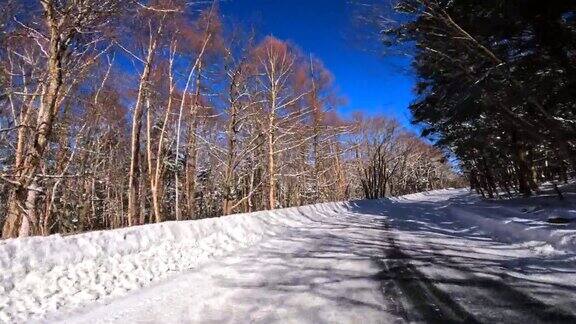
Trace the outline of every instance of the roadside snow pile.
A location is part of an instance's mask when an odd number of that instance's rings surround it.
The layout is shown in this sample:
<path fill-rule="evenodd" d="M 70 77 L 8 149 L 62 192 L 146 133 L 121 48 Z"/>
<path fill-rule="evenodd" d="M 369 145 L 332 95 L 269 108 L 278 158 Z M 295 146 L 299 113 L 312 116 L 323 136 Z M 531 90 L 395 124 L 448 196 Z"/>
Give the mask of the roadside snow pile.
<path fill-rule="evenodd" d="M 574 223 L 570 223 L 558 225 L 549 223 L 548 220 L 550 212 L 544 212 L 537 214 L 525 214 L 518 211 L 507 210 L 503 208 L 495 214 L 485 213 L 478 209 L 474 210 L 466 210 L 462 208 L 453 207 L 449 210 L 456 217 L 462 221 L 477 226 L 481 229 L 488 235 L 500 241 L 509 243 L 520 242 L 539 241 L 547 243 L 556 250 L 560 250 L 572 252 L 576 252 L 576 227 Z M 567 210 L 562 213 L 573 213 L 572 217 L 576 216 L 576 212 Z M 550 252 L 553 253 L 552 249 L 542 250 L 542 253 Z"/>
<path fill-rule="evenodd" d="M 444 206 L 438 211 L 444 211 L 445 221 L 456 222 L 466 228 L 474 228 L 497 241 L 511 243 L 543 242 L 549 245 L 546 249 L 540 249 L 540 253 L 576 252 L 576 194 L 572 192 L 564 192 L 564 200 L 559 200 L 555 194 L 543 194 L 528 198 L 481 200 L 478 195 L 470 193 L 468 189 L 445 189 L 408 195 L 391 199 L 395 202 L 417 202 L 423 204 L 437 202 L 443 202 Z M 567 223 L 555 224 L 550 219 L 566 219 Z"/>
<path fill-rule="evenodd" d="M 64 237 L 57 235 L 0 241 L 0 322 L 24 322 L 33 319 L 40 319 L 50 313 L 77 308 L 83 305 L 111 297 L 124 295 L 129 291 L 140 288 L 167 277 L 174 273 L 193 268 L 213 258 L 254 244 L 267 235 L 272 235 L 286 227 L 301 225 L 312 220 L 301 216 L 304 211 L 313 214 L 313 209 L 321 206 L 308 206 L 270 212 L 266 211 L 248 214 L 241 214 L 212 219 L 178 222 L 168 222 L 107 231 L 100 231 Z M 325 204 L 325 207 L 340 208 L 340 204 Z"/>
<path fill-rule="evenodd" d="M 461 188 L 457 189 L 451 188 L 445 188 L 447 189 L 442 189 L 409 194 L 398 197 L 391 198 L 392 201 L 401 202 L 434 202 L 447 201 L 447 202 L 451 199 L 459 197 L 466 195 L 471 191 L 467 188 Z"/>

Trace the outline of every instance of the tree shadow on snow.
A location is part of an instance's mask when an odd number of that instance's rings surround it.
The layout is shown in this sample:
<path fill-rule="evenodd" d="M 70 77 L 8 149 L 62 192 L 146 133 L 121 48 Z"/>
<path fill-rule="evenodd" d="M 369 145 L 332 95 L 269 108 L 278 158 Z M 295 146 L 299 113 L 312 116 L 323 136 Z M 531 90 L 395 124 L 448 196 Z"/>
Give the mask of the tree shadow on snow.
<path fill-rule="evenodd" d="M 254 314 L 249 321 L 266 322 L 283 322 L 290 318 L 297 322 L 363 322 L 422 321 L 430 323 L 521 322 L 537 322 L 574 323 L 576 319 L 563 305 L 549 305 L 525 292 L 535 292 L 542 296 L 570 296 L 576 292 L 573 285 L 553 283 L 527 277 L 519 279 L 506 274 L 520 266 L 526 271 L 526 264 L 538 263 L 539 267 L 532 270 L 540 274 L 555 275 L 560 271 L 550 265 L 561 264 L 566 260 L 551 258 L 544 260 L 528 256 L 516 255 L 512 247 L 489 240 L 479 229 L 462 227 L 446 214 L 434 211 L 442 208 L 441 204 L 430 202 L 399 203 L 387 200 L 350 202 L 346 208 L 324 206 L 318 210 L 298 209 L 307 222 L 300 226 L 287 226 L 285 231 L 262 243 L 259 247 L 227 265 L 232 274 L 215 275 L 219 285 L 236 292 L 228 297 L 228 303 Z M 448 203 L 469 203 L 465 199 Z"/>

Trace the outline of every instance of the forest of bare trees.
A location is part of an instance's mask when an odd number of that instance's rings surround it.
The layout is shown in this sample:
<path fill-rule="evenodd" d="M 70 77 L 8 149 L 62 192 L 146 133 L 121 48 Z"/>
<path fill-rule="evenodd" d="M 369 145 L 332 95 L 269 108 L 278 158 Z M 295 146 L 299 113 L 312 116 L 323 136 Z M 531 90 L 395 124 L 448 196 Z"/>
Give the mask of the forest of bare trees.
<path fill-rule="evenodd" d="M 0 218 L 3 238 L 34 235 L 65 234 L 174 220 L 186 220 L 329 201 L 384 197 L 459 184 L 459 179 L 441 151 L 404 129 L 394 120 L 384 116 L 343 118 L 337 112 L 343 100 L 335 88 L 333 77 L 318 58 L 302 52 L 296 45 L 273 37 L 261 37 L 247 26 L 231 26 L 223 21 L 216 3 L 180 1 L 60 0 L 2 1 L 0 29 Z"/>

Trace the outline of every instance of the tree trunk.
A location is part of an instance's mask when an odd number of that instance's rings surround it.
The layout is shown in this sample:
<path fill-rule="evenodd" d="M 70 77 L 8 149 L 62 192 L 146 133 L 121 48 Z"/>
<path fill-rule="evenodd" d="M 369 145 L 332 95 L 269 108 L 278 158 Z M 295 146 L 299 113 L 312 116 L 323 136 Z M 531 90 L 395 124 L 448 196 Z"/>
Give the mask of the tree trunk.
<path fill-rule="evenodd" d="M 191 103 L 190 112 L 190 119 L 188 139 L 188 150 L 186 168 L 186 190 L 185 192 L 188 216 L 187 214 L 188 219 L 196 219 L 196 198 L 195 200 L 196 184 L 197 158 L 197 140 L 198 118 L 200 106 L 201 85 L 202 63 L 201 57 L 198 63 L 198 72 L 196 78 L 194 98 Z"/>
<path fill-rule="evenodd" d="M 515 133 L 512 133 L 512 142 L 514 150 L 517 167 L 517 174 L 519 189 L 520 193 L 525 196 L 529 196 L 533 193 L 530 188 L 529 177 L 529 169 L 528 165 L 526 161 L 526 152 L 522 146 L 519 142 Z"/>
<path fill-rule="evenodd" d="M 268 119 L 267 142 L 268 150 L 267 154 L 268 160 L 268 177 L 267 181 L 268 189 L 268 201 L 267 208 L 271 210 L 275 208 L 276 204 L 275 199 L 275 175 L 274 136 L 274 127 L 275 115 L 274 108 L 271 111 Z M 275 104 L 275 95 L 273 95 L 272 104 L 272 108 Z"/>
<path fill-rule="evenodd" d="M 6 238 L 27 236 L 39 233 L 37 214 L 37 201 L 41 190 L 38 186 L 36 176 L 37 171 L 43 159 L 53 127 L 54 122 L 57 112 L 59 96 L 63 77 L 62 68 L 63 54 L 66 50 L 70 35 L 63 39 L 59 32 L 52 1 L 47 1 L 43 4 L 50 35 L 47 70 L 48 74 L 47 83 L 43 88 L 40 106 L 37 117 L 33 145 L 27 153 L 16 176 L 19 185 L 10 192 L 8 204 L 8 214 L 3 229 L 2 237 Z"/>
<path fill-rule="evenodd" d="M 137 98 L 132 116 L 131 147 L 128 192 L 128 226 L 136 225 L 140 217 L 139 198 L 140 168 L 140 135 L 142 126 L 143 104 L 147 89 L 150 74 L 153 55 L 156 45 L 156 41 L 151 37 L 143 71 L 140 78 L 139 87 Z"/>

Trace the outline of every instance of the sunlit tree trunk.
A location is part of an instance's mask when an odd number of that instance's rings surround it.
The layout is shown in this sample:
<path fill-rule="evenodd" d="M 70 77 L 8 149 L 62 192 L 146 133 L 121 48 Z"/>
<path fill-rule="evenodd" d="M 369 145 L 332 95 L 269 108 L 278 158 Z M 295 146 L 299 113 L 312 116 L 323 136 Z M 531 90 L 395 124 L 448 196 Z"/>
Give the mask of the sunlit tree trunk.
<path fill-rule="evenodd" d="M 33 144 L 21 164 L 21 169 L 16 173 L 19 184 L 10 195 L 8 215 L 3 228 L 3 237 L 26 236 L 39 233 L 37 209 L 37 200 L 42 188 L 38 188 L 36 174 L 44 156 L 57 112 L 57 103 L 63 80 L 62 65 L 64 59 L 63 55 L 67 48 L 68 42 L 72 35 L 61 35 L 59 30 L 53 1 L 46 1 L 42 3 L 49 32 L 49 46 L 47 68 L 47 82 L 42 91 L 34 133 Z"/>
<path fill-rule="evenodd" d="M 132 114 L 131 140 L 130 159 L 128 190 L 128 226 L 138 225 L 140 217 L 140 208 L 139 204 L 140 200 L 139 194 L 140 188 L 140 139 L 142 124 L 143 108 L 150 75 L 152 62 L 157 42 L 152 30 L 150 30 L 149 41 L 146 58 L 144 62 L 144 67 L 140 79 L 138 93 Z"/>

